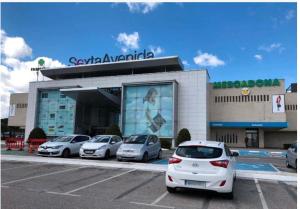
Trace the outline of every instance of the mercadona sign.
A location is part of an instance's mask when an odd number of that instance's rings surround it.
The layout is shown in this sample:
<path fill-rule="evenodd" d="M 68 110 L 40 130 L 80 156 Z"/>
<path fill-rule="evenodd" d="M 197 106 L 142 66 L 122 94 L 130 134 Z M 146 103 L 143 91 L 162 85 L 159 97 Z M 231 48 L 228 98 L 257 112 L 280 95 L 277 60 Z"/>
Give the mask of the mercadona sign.
<path fill-rule="evenodd" d="M 255 87 L 265 87 L 280 86 L 280 82 L 279 79 L 257 79 L 259 80 L 254 80 L 232 81 L 231 81 L 213 82 L 213 87 L 214 89 L 233 88 L 239 88 L 250 87 L 248 88 Z"/>

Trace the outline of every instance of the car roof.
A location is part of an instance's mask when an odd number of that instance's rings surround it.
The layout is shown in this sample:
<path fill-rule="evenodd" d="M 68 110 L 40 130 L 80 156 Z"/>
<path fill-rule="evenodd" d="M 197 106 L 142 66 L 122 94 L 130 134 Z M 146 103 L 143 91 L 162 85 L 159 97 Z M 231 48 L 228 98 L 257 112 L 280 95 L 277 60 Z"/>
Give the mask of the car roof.
<path fill-rule="evenodd" d="M 196 145 L 204 146 L 219 147 L 224 147 L 224 142 L 209 141 L 203 140 L 189 140 L 191 141 L 186 141 L 178 145 L 181 146 L 198 146 Z"/>
<path fill-rule="evenodd" d="M 94 135 L 97 136 L 109 137 L 118 136 L 116 135 L 104 135 L 98 134 L 100 135 Z"/>

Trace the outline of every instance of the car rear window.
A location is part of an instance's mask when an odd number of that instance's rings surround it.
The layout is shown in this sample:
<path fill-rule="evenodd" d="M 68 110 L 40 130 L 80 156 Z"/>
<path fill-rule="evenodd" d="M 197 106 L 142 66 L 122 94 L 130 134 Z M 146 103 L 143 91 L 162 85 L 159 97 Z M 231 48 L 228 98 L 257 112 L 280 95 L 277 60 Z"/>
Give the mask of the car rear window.
<path fill-rule="evenodd" d="M 213 158 L 217 158 L 221 156 L 223 151 L 222 150 L 221 148 L 212 147 L 200 146 L 181 146 L 177 148 L 176 153 L 179 156 L 189 158 L 206 159 Z"/>

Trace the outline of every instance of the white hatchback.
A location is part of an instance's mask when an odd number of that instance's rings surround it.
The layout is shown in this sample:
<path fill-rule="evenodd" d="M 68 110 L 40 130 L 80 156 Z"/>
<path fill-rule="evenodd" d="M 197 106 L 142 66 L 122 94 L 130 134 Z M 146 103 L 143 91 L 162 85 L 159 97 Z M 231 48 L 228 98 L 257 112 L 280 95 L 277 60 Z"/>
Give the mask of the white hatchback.
<path fill-rule="evenodd" d="M 210 190 L 222 193 L 226 193 L 226 196 L 231 199 L 233 198 L 233 187 L 236 174 L 235 167 L 235 158 L 239 154 L 235 152 L 232 153 L 229 149 L 223 142 L 205 141 L 187 141 L 180 144 L 173 155 L 169 160 L 168 168 L 166 174 L 165 180 L 166 182 L 167 190 L 171 193 L 175 192 L 177 188 L 186 188 Z"/>
<path fill-rule="evenodd" d="M 80 157 L 85 158 L 103 158 L 107 159 L 111 156 L 115 156 L 117 151 L 121 145 L 122 141 L 121 137 L 113 135 L 96 135 L 89 141 L 83 144 L 80 149 Z"/>

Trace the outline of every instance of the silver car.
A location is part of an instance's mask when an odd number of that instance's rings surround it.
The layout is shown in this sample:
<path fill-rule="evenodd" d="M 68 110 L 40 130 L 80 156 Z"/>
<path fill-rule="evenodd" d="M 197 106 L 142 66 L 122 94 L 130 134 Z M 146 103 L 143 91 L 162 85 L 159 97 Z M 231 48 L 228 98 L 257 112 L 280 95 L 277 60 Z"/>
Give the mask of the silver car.
<path fill-rule="evenodd" d="M 296 144 L 292 144 L 290 148 L 287 150 L 286 159 L 286 166 L 289 167 L 293 167 L 297 169 L 297 144 L 295 143 Z"/>
<path fill-rule="evenodd" d="M 117 158 L 119 161 L 124 160 L 134 160 L 146 162 L 150 159 L 154 159 L 155 158 L 160 159 L 162 154 L 160 141 L 156 135 L 132 135 L 124 140 L 122 145 L 120 147 L 117 152 Z"/>
<path fill-rule="evenodd" d="M 81 148 L 80 149 L 80 157 L 85 158 L 103 158 L 107 159 L 111 156 L 115 156 L 118 149 L 121 145 L 122 141 L 121 137 L 113 135 L 96 135 L 89 141 L 83 144 Z"/>
<path fill-rule="evenodd" d="M 70 157 L 71 155 L 75 155 L 79 154 L 80 147 L 87 141 L 91 139 L 89 136 L 85 135 L 70 135 L 68 136 L 61 136 L 54 139 L 55 140 L 48 141 L 40 145 L 38 149 L 38 155 L 45 156 L 55 156 Z"/>

